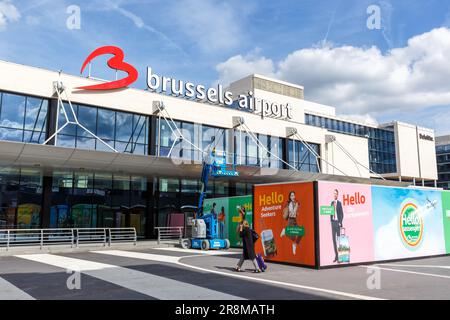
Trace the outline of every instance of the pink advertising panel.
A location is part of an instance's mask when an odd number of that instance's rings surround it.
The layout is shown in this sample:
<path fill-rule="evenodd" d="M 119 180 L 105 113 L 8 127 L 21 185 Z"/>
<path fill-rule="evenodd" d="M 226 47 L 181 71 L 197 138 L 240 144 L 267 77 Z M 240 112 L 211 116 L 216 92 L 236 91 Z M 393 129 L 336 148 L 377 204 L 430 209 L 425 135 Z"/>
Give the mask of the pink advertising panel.
<path fill-rule="evenodd" d="M 320 181 L 318 185 L 319 227 L 320 266 L 325 266 L 373 261 L 374 259 L 374 231 L 372 219 L 372 208 L 371 185 L 352 184 L 332 182 L 324 182 Z"/>

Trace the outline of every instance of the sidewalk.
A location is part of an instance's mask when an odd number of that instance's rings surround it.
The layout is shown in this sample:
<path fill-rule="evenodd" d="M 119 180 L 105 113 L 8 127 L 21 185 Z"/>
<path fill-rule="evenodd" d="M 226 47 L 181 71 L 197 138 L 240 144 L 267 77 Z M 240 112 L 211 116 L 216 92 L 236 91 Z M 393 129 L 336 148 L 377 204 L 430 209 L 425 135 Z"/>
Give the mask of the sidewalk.
<path fill-rule="evenodd" d="M 158 244 L 157 240 L 142 240 L 137 242 L 135 246 L 133 242 L 116 243 L 110 244 L 112 246 L 100 244 L 80 244 L 79 247 L 72 247 L 69 245 L 56 245 L 44 246 L 41 250 L 41 247 L 37 245 L 33 246 L 20 246 L 10 247 L 7 251 L 7 247 L 0 247 L 0 257 L 5 256 L 9 256 L 23 254 L 55 253 L 80 252 L 86 252 L 94 250 L 98 251 L 101 250 L 109 250 L 113 249 L 122 250 L 145 249 L 160 247 L 173 247 L 178 246 L 178 243 L 172 242 L 163 242 Z"/>

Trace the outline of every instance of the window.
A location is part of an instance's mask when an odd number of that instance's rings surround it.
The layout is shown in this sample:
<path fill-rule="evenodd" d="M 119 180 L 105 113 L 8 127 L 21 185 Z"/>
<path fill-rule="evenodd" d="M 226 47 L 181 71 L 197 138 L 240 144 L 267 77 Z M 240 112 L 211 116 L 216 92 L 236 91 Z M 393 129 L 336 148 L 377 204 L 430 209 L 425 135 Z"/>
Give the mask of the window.
<path fill-rule="evenodd" d="M 45 141 L 46 127 L 46 121 L 48 106 L 48 100 L 20 95 L 13 94 L 2 92 L 4 93 L 0 93 L 0 140 L 4 140 L 33 143 L 42 143 Z"/>
<path fill-rule="evenodd" d="M 385 128 L 381 129 L 363 126 L 344 121 L 334 120 L 335 119 L 325 122 L 327 128 L 331 131 L 360 136 L 365 138 L 368 134 L 369 153 L 370 157 L 370 166 L 373 171 L 377 173 L 391 173 L 396 172 L 396 161 L 395 136 L 393 131 Z M 308 124 L 320 127 L 322 123 L 321 117 L 310 115 L 306 115 L 307 123 Z M 293 161 L 290 154 L 290 157 L 289 161 Z"/>
<path fill-rule="evenodd" d="M 53 176 L 50 215 L 50 228 L 77 227 L 87 227 L 91 228 L 100 227 L 135 227 L 139 237 L 145 234 L 145 223 L 146 201 L 144 195 L 146 188 L 146 178 L 137 176 L 115 175 L 108 173 L 74 172 L 54 171 Z"/>
<path fill-rule="evenodd" d="M 199 192 L 199 184 L 197 180 L 192 180 L 182 179 L 181 182 L 181 192 L 184 193 L 195 193 Z"/>
<path fill-rule="evenodd" d="M 226 130 L 222 128 L 217 128 L 209 126 L 203 125 L 202 126 L 202 149 L 205 150 L 210 144 L 215 147 L 217 151 L 226 151 Z"/>
<path fill-rule="evenodd" d="M 115 111 L 101 108 L 72 104 L 74 111 L 81 125 L 104 141 L 104 143 L 97 139 L 84 129 L 76 125 L 72 124 L 67 125 L 58 135 L 57 142 L 58 146 L 81 148 L 85 149 L 107 151 L 112 151 L 110 147 L 114 148 L 120 152 L 138 154 L 147 154 L 148 144 L 147 140 L 149 125 L 149 120 L 147 116 Z M 61 107 L 59 115 L 58 128 L 66 124 L 66 118 Z M 74 121 L 73 116 L 67 103 L 65 103 L 67 114 L 70 121 Z"/>
<path fill-rule="evenodd" d="M 182 140 L 180 144 L 181 150 L 180 154 L 180 158 L 182 158 L 188 160 L 194 160 L 196 149 L 192 144 L 198 146 L 198 143 L 195 143 L 197 139 L 195 139 L 194 125 L 193 123 L 189 123 L 183 122 L 181 125 L 181 131 L 185 139 Z"/>
<path fill-rule="evenodd" d="M 164 157 L 171 155 L 174 150 L 177 157 L 179 157 L 180 150 L 179 141 L 175 141 L 177 136 L 172 132 L 171 128 L 165 121 L 161 121 L 159 125 L 159 136 L 157 140 L 157 147 L 159 147 L 159 156 Z M 178 121 L 174 121 L 174 124 L 179 127 L 181 127 L 181 123 Z"/>
<path fill-rule="evenodd" d="M 0 228 L 39 228 L 41 224 L 42 196 L 42 174 L 39 170 L 33 169 L 2 168 L 0 175 Z"/>
<path fill-rule="evenodd" d="M 314 153 L 321 155 L 320 154 L 320 145 L 312 143 L 308 143 L 307 145 L 300 141 L 289 139 L 288 144 L 289 164 L 297 169 L 297 170 L 307 172 L 319 172 L 320 168 L 318 167 L 317 158 Z"/>
<path fill-rule="evenodd" d="M 258 145 L 256 143 L 249 134 L 245 134 L 245 147 L 246 155 L 245 153 L 246 159 L 246 164 L 250 166 L 255 166 L 259 165 L 258 149 Z"/>
<path fill-rule="evenodd" d="M 159 188 L 160 192 L 179 192 L 180 189 L 179 184 L 179 180 L 177 179 L 170 179 L 163 178 L 159 179 Z"/>
<path fill-rule="evenodd" d="M 158 121 L 157 122 L 158 129 L 157 132 L 156 147 L 157 151 L 159 148 L 159 156 L 163 157 L 167 157 L 170 152 L 170 157 L 199 161 L 203 160 L 203 156 L 199 149 L 205 151 L 210 147 L 215 147 L 217 152 L 222 152 L 227 150 L 226 145 L 226 138 L 227 130 L 222 128 L 213 127 L 194 123 L 178 121 L 170 122 L 169 124 L 164 120 Z M 181 140 L 176 138 L 179 134 L 178 129 L 185 139 Z"/>

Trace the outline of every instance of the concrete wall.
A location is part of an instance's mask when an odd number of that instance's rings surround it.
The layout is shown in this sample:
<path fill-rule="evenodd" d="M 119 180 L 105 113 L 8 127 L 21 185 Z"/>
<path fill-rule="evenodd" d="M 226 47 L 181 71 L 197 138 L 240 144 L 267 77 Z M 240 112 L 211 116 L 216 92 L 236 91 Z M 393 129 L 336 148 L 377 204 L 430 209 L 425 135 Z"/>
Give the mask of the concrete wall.
<path fill-rule="evenodd" d="M 437 164 L 435 144 L 435 138 L 434 131 L 429 129 L 418 127 L 417 130 L 417 134 L 419 153 L 420 177 L 424 179 L 438 180 Z M 422 139 L 421 135 L 425 135 L 434 139 L 432 140 Z"/>

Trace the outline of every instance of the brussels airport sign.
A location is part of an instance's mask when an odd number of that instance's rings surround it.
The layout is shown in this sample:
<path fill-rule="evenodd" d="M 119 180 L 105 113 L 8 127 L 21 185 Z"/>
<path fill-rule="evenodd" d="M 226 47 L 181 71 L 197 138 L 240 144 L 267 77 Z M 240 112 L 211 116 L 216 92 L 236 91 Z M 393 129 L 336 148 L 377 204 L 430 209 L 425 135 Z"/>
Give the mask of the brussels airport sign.
<path fill-rule="evenodd" d="M 173 96 L 196 100 L 229 107 L 234 107 L 241 110 L 259 114 L 262 118 L 267 117 L 283 119 L 292 119 L 292 109 L 289 103 L 283 104 L 274 103 L 264 99 L 255 98 L 252 92 L 234 97 L 232 92 L 224 90 L 223 86 L 219 84 L 217 87 L 211 88 L 201 85 L 174 79 L 152 73 L 152 69 L 148 66 L 147 71 L 147 86 L 149 90 L 169 94 Z M 95 58 L 102 55 L 111 54 L 114 56 L 107 61 L 108 66 L 112 69 L 125 72 L 128 76 L 122 79 L 94 85 L 78 87 L 77 89 L 88 90 L 112 90 L 124 88 L 136 81 L 138 77 L 138 72 L 133 66 L 125 62 L 123 50 L 115 46 L 106 46 L 95 49 L 85 60 L 81 69 L 82 74 L 87 65 Z"/>
<path fill-rule="evenodd" d="M 242 94 L 235 98 L 232 92 L 224 90 L 223 86 L 219 84 L 215 87 L 208 88 L 203 85 L 170 78 L 164 76 L 160 76 L 152 72 L 152 70 L 149 66 L 147 69 L 147 86 L 151 91 L 166 93 L 178 97 L 183 97 L 230 107 L 236 105 L 237 109 L 260 114 L 262 118 L 267 117 L 286 119 L 292 119 L 292 111 L 289 103 L 285 104 L 274 103 L 264 99 L 255 98 L 252 91 L 246 95 Z"/>

